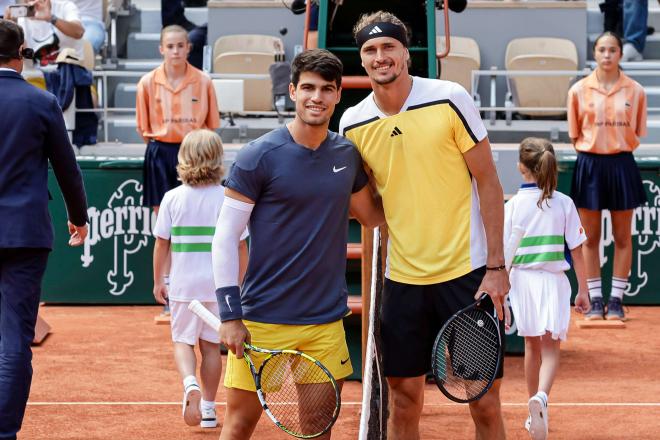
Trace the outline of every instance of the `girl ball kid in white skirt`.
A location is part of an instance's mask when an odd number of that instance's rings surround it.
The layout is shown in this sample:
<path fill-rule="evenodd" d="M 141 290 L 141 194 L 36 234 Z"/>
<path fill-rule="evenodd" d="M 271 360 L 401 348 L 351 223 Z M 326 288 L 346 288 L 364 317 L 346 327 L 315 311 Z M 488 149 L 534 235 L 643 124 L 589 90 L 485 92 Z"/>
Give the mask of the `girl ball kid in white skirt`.
<path fill-rule="evenodd" d="M 575 299 L 575 310 L 582 314 L 589 309 L 589 298 L 581 246 L 586 239 L 576 208 L 569 197 L 557 191 L 557 163 L 551 143 L 545 139 L 535 138 L 525 138 L 520 145 L 518 167 L 524 181 L 519 191 L 505 206 L 505 218 L 504 237 L 506 243 L 514 227 L 520 227 L 525 231 L 515 254 L 510 275 L 510 300 L 519 335 L 525 337 L 525 373 L 529 399 L 529 416 L 525 425 L 534 440 L 546 439 L 548 434 L 547 411 L 548 396 L 559 366 L 560 341 L 565 340 L 570 319 L 570 307 L 571 287 L 565 273 L 571 267 L 564 254 L 565 243 L 570 250 L 574 268 L 578 279 L 578 293 Z"/>

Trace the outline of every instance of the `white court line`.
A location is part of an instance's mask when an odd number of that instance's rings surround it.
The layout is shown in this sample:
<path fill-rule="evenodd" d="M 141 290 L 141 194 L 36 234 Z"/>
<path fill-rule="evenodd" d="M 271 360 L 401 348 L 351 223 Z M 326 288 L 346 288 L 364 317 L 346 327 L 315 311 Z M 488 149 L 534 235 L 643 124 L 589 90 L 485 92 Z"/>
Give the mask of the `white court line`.
<path fill-rule="evenodd" d="M 175 405 L 180 406 L 182 402 L 163 402 L 147 401 L 141 402 L 137 401 L 117 402 L 74 402 L 54 401 L 50 402 L 46 401 L 44 402 L 28 402 L 27 406 L 170 406 Z M 556 402 L 548 404 L 553 407 L 660 407 L 660 402 Z M 446 403 L 428 404 L 423 405 L 429 407 L 442 407 L 465 406 L 464 404 L 452 403 Z M 502 406 L 511 407 L 527 407 L 527 403 L 513 403 L 502 403 Z M 361 406 L 363 402 L 355 401 L 350 401 L 346 402 L 342 402 L 342 406 Z M 225 406 L 227 402 L 216 402 L 216 405 Z"/>

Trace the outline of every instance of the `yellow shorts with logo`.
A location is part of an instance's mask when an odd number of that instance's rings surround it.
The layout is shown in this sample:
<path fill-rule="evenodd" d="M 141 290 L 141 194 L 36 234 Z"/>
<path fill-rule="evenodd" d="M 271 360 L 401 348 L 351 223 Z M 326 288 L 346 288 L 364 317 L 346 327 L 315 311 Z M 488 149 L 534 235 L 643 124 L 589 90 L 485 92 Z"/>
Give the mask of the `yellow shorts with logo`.
<path fill-rule="evenodd" d="M 267 349 L 290 349 L 302 351 L 321 362 L 331 373 L 337 381 L 350 375 L 353 371 L 351 363 L 342 320 L 326 324 L 302 325 L 272 324 L 243 320 L 251 335 L 251 342 L 254 346 Z M 256 390 L 253 378 L 247 363 L 244 359 L 237 359 L 233 353 L 229 352 L 228 356 L 224 382 L 225 387 L 252 391 Z M 250 352 L 250 356 L 258 372 L 261 365 L 268 355 L 256 352 Z"/>

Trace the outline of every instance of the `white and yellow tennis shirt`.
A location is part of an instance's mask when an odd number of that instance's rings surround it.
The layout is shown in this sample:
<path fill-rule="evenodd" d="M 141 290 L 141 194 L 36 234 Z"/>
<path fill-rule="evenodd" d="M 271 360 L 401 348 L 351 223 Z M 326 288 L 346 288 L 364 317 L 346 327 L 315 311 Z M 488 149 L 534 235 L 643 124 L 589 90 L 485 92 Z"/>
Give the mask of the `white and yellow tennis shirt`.
<path fill-rule="evenodd" d="M 560 192 L 554 191 L 550 199 L 542 203 L 541 208 L 536 205 L 542 191 L 534 184 L 526 184 L 521 187 L 516 195 L 505 204 L 504 244 L 506 244 L 514 226 L 520 226 L 524 230 L 524 234 L 516 252 L 513 262 L 513 266 L 518 268 L 544 270 L 551 272 L 562 272 L 568 270 L 570 266 L 565 256 L 565 244 L 572 250 L 582 244 L 587 238 L 572 199 Z"/>
<path fill-rule="evenodd" d="M 446 81 L 414 77 L 411 91 L 400 112 L 391 116 L 384 115 L 377 106 L 372 93 L 357 105 L 346 110 L 340 121 L 340 132 L 355 143 L 365 162 L 372 171 L 379 191 L 382 197 L 389 230 L 388 253 L 386 275 L 391 280 L 408 284 L 427 285 L 454 279 L 486 264 L 486 243 L 476 186 L 462 155 L 486 137 L 487 133 L 470 95 L 458 84 Z"/>

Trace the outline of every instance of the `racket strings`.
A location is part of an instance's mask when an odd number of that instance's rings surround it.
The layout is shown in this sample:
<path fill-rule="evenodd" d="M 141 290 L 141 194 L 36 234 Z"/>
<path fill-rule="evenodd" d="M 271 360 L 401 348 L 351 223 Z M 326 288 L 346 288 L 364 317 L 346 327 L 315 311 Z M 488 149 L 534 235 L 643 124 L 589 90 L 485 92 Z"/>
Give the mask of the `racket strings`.
<path fill-rule="evenodd" d="M 337 404 L 337 395 L 334 383 L 323 369 L 313 361 L 299 355 L 291 353 L 282 353 L 273 356 L 265 363 L 261 375 L 261 386 L 264 398 L 270 412 L 285 429 L 296 434 L 306 436 L 322 433 L 330 427 L 336 418 Z"/>
<path fill-rule="evenodd" d="M 483 327 L 489 323 L 493 322 L 489 320 L 473 319 L 467 315 L 465 320 L 456 322 L 457 327 L 462 326 L 465 331 L 459 329 L 455 329 L 454 334 L 449 340 L 451 364 L 457 375 L 464 379 L 470 379 L 474 380 L 482 370 L 482 366 L 488 366 L 487 362 L 482 365 L 482 361 L 494 358 L 497 354 L 497 337 L 495 333 L 496 329 L 493 325 L 490 329 Z M 477 346 L 479 350 L 475 349 Z"/>
<path fill-rule="evenodd" d="M 442 387 L 450 394 L 462 400 L 470 400 L 479 395 L 490 383 L 496 373 L 500 348 L 499 331 L 494 321 L 479 309 L 469 311 L 458 316 L 450 323 L 443 333 L 434 355 L 433 364 L 434 374 L 438 383 Z"/>
<path fill-rule="evenodd" d="M 484 380 L 487 380 L 486 373 L 491 371 L 482 371 L 484 367 L 488 367 L 487 363 L 484 365 L 481 363 L 496 354 L 496 350 L 488 350 L 488 346 L 491 345 L 488 340 L 492 341 L 492 338 L 486 337 L 486 341 L 476 339 L 488 334 L 484 332 L 475 331 L 476 327 L 471 324 L 463 327 L 468 331 L 461 331 L 456 329 L 448 334 L 446 355 L 449 361 L 448 364 L 452 373 L 453 378 L 461 382 L 464 380 L 473 382 L 477 381 L 481 383 L 472 383 L 471 386 L 481 387 Z M 463 387 L 465 384 L 459 382 L 459 386 Z M 485 344 L 479 344 L 479 342 L 485 342 Z M 476 351 L 475 347 L 481 348 Z"/>

